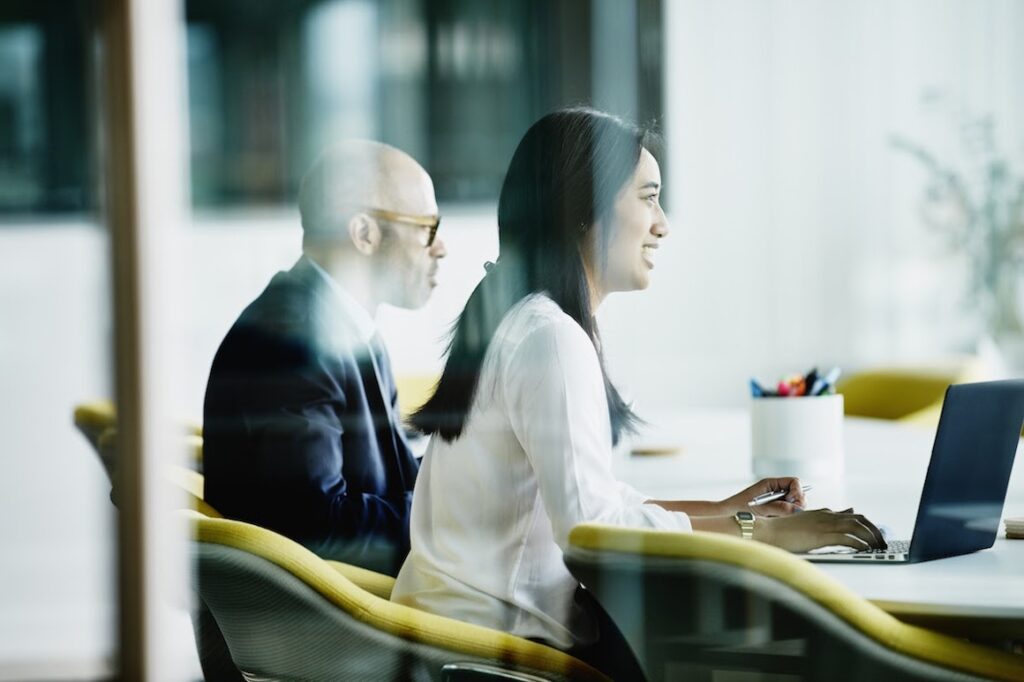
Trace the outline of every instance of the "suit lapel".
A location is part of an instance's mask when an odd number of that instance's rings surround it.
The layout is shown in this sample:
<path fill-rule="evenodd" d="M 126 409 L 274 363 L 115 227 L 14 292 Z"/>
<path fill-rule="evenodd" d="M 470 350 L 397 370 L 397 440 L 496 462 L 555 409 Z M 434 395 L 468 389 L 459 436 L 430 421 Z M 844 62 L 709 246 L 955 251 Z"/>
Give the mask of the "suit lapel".
<path fill-rule="evenodd" d="M 403 455 L 408 449 L 404 442 L 404 437 L 401 433 L 401 423 L 393 408 L 391 397 L 393 383 L 386 351 L 377 335 L 368 344 L 367 363 L 370 369 L 372 381 L 377 390 L 367 390 L 367 397 L 370 404 L 376 403 L 376 414 L 386 416 L 385 428 L 376 430 L 380 446 L 389 441 L 391 448 L 390 456 L 386 458 L 391 465 L 393 475 L 389 477 L 389 483 L 399 483 L 400 485 L 394 492 L 403 492 L 412 488 L 413 479 L 407 479 L 405 468 L 402 461 Z"/>
<path fill-rule="evenodd" d="M 385 465 L 389 469 L 388 486 L 400 494 L 412 489 L 416 474 L 415 467 L 410 468 L 408 460 L 414 462 L 401 430 L 402 426 L 398 415 L 394 413 L 391 398 L 394 383 L 387 352 L 379 336 L 375 334 L 369 343 L 363 341 L 355 324 L 346 314 L 337 296 L 323 277 L 306 258 L 300 258 L 288 274 L 310 291 L 313 303 L 325 317 L 324 321 L 338 344 L 330 344 L 336 351 L 350 354 L 359 370 L 360 378 L 375 429 L 375 439 Z"/>

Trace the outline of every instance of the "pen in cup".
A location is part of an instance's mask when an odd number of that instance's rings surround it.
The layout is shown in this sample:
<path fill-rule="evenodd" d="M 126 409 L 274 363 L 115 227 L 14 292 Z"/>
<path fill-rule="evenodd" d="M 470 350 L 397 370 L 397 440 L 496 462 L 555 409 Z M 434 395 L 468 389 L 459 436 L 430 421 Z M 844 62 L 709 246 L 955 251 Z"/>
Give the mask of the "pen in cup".
<path fill-rule="evenodd" d="M 837 367 L 835 367 L 825 375 L 816 379 L 812 387 L 809 387 L 810 395 L 814 396 L 823 395 L 834 390 L 834 387 L 842 371 Z"/>
<path fill-rule="evenodd" d="M 759 506 L 782 498 L 789 494 L 789 489 L 786 490 L 774 491 L 761 494 L 752 499 L 748 504 L 748 506 Z M 810 485 L 801 485 L 801 491 L 805 493 L 814 487 Z"/>

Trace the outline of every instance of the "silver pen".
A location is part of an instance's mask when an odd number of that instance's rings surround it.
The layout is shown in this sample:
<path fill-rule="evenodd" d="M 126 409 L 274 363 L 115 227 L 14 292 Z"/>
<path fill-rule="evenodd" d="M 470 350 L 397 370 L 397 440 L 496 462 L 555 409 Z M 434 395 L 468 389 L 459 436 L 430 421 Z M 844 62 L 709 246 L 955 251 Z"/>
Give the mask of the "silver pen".
<path fill-rule="evenodd" d="M 789 489 L 786 490 L 774 491 L 761 494 L 752 499 L 748 504 L 748 506 L 759 506 L 782 498 L 789 494 Z M 810 485 L 801 485 L 801 491 L 805 493 L 814 487 Z"/>

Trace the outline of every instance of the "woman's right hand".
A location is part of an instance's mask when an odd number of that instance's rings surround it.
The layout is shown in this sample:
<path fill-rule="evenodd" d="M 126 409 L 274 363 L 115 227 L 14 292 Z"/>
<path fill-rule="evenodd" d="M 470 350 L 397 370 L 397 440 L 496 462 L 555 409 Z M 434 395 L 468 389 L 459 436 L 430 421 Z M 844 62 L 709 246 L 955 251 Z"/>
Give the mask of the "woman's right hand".
<path fill-rule="evenodd" d="M 824 546 L 841 545 L 860 550 L 883 548 L 888 546 L 877 527 L 863 515 L 855 514 L 852 509 L 837 513 L 827 509 L 814 510 L 781 517 L 762 517 L 757 519 L 754 530 L 753 539 L 773 545 L 792 552 L 800 553 Z"/>

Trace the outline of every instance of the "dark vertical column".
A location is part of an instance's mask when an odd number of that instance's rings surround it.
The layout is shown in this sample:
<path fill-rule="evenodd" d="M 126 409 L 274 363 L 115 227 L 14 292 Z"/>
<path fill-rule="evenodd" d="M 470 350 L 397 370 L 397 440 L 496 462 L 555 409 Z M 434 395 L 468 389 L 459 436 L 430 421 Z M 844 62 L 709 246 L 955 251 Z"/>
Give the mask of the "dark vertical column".
<path fill-rule="evenodd" d="M 118 581 L 119 677 L 125 680 L 145 680 L 148 629 L 146 619 L 146 579 L 143 495 L 144 459 L 141 455 L 143 432 L 140 339 L 138 244 L 138 190 L 135 157 L 136 140 L 131 33 L 131 0 L 106 0 L 101 13 L 104 132 L 106 159 L 105 175 L 107 192 L 106 219 L 110 228 L 113 253 L 116 394 L 119 420 L 115 487 L 118 492 Z"/>

